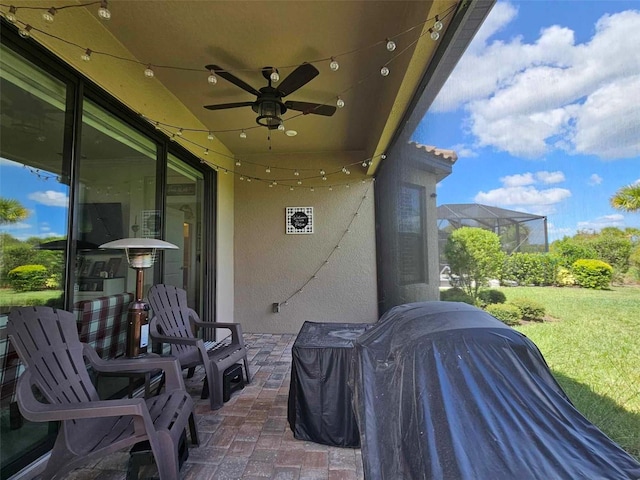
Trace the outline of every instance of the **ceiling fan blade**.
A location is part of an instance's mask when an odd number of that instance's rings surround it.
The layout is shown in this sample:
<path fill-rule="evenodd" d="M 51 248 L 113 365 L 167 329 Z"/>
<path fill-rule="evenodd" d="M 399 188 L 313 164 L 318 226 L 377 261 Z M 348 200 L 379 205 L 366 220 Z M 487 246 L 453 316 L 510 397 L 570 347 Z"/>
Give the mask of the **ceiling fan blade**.
<path fill-rule="evenodd" d="M 319 73 L 316 67 L 308 63 L 304 63 L 298 67 L 277 86 L 277 88 L 283 97 L 288 95 L 295 91 L 316 77 Z"/>
<path fill-rule="evenodd" d="M 216 65 L 207 65 L 204 67 L 208 70 L 213 71 L 217 75 L 234 84 L 244 90 L 254 95 L 259 96 L 260 92 L 242 80 L 238 78 L 234 75 L 228 72 L 222 68 Z"/>
<path fill-rule="evenodd" d="M 210 110 L 218 110 L 234 108 L 248 106 L 252 106 L 254 102 L 235 102 L 233 103 L 218 104 L 212 105 L 207 105 L 203 107 L 207 109 Z"/>
<path fill-rule="evenodd" d="M 327 116 L 332 116 L 336 110 L 335 106 L 307 102 L 291 101 L 285 102 L 285 106 L 290 109 L 302 112 L 306 115 L 307 114 L 313 114 Z"/>

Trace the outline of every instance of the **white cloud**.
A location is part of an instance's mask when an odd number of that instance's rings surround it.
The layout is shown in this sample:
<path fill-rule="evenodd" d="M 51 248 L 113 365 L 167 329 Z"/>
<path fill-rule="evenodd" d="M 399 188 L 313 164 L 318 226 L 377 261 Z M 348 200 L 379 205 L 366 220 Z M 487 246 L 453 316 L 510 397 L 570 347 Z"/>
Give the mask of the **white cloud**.
<path fill-rule="evenodd" d="M 589 42 L 576 44 L 573 30 L 556 24 L 542 30 L 534 43 L 524 43 L 521 37 L 489 43 L 490 37 L 510 22 L 518 12 L 510 4 L 498 2 L 472 44 L 457 66 L 432 107 L 434 111 L 452 111 L 464 105 L 468 115 L 469 130 L 476 138 L 478 147 L 489 146 L 522 157 L 539 157 L 553 149 L 561 149 L 573 154 L 596 155 L 604 159 L 628 158 L 640 155 L 640 104 L 631 99 L 640 98 L 640 49 L 629 47 L 640 44 L 640 11 L 630 10 L 602 17 L 595 26 L 595 33 Z"/>
<path fill-rule="evenodd" d="M 621 214 L 612 214 L 599 217 L 592 220 L 577 222 L 577 230 L 599 231 L 603 228 L 608 227 L 624 227 L 624 216 Z"/>
<path fill-rule="evenodd" d="M 44 192 L 33 192 L 28 195 L 28 198 L 42 204 L 50 206 L 67 207 L 68 205 L 68 197 L 65 193 L 48 190 Z"/>
<path fill-rule="evenodd" d="M 485 192 L 480 192 L 473 198 L 476 202 L 485 204 L 505 206 L 524 205 L 548 205 L 555 204 L 571 196 L 571 191 L 561 188 L 554 188 L 539 190 L 533 186 L 518 186 L 514 187 L 499 188 Z"/>
<path fill-rule="evenodd" d="M 593 173 L 589 178 L 588 184 L 591 186 L 593 186 L 601 184 L 603 180 L 601 176 L 597 174 Z"/>
<path fill-rule="evenodd" d="M 565 177 L 563 172 L 559 171 L 552 172 L 544 171 L 536 172 L 536 179 L 540 181 L 545 184 L 551 184 L 560 183 L 565 181 Z"/>
<path fill-rule="evenodd" d="M 28 223 L 20 222 L 16 222 L 18 223 L 13 223 L 5 225 L 2 227 L 2 231 L 8 233 L 12 230 L 20 230 L 29 229 L 33 228 L 33 225 Z"/>
<path fill-rule="evenodd" d="M 534 177 L 532 173 L 527 172 L 523 174 L 518 174 L 507 176 L 500 178 L 500 182 L 501 181 L 505 187 L 515 187 L 533 184 L 535 181 Z"/>
<path fill-rule="evenodd" d="M 450 148 L 455 151 L 459 159 L 460 158 L 469 158 L 478 157 L 478 153 L 467 145 L 463 144 L 456 144 Z"/>

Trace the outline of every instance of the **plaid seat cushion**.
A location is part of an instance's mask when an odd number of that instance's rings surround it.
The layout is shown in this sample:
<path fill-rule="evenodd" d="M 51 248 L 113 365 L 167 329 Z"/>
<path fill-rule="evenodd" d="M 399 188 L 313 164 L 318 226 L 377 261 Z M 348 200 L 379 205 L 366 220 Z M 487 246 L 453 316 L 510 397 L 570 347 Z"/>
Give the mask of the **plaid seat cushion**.
<path fill-rule="evenodd" d="M 113 358 L 125 354 L 128 310 L 130 304 L 134 299 L 134 295 L 130 293 L 124 293 L 77 302 L 74 309 L 77 318 L 80 341 L 92 346 L 101 358 L 106 359 Z"/>

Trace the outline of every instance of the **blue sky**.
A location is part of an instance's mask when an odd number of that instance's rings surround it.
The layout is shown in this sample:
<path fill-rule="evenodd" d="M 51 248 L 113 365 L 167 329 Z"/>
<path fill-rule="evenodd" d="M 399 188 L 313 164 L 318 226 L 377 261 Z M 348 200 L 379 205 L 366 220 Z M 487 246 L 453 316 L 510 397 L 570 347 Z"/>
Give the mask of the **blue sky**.
<path fill-rule="evenodd" d="M 640 181 L 640 2 L 636 1 L 498 1 L 429 111 L 414 133 L 414 139 L 418 143 L 456 150 L 459 158 L 453 168 L 453 173 L 438 185 L 438 203 L 479 203 L 548 216 L 550 241 L 583 230 L 598 230 L 605 226 L 640 227 L 640 213 L 618 212 L 609 206 L 609 198 L 622 186 Z"/>

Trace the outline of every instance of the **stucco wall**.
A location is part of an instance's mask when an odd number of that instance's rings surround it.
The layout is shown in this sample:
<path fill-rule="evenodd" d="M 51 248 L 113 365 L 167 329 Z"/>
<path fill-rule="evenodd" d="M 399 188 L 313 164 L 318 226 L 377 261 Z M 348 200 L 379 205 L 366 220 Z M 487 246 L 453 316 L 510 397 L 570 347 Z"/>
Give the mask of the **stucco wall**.
<path fill-rule="evenodd" d="M 235 232 L 235 321 L 242 323 L 244 332 L 285 333 L 297 333 L 303 321 L 334 322 L 373 322 L 377 320 L 377 296 L 373 181 L 352 168 L 353 173 L 348 176 L 331 176 L 326 183 L 335 185 L 331 192 L 326 188 L 316 188 L 314 192 L 304 188 L 296 188 L 292 191 L 283 186 L 269 187 L 266 183 L 254 181 L 249 183 L 236 177 L 234 218 Z M 314 207 L 314 233 L 309 235 L 286 235 L 285 230 L 285 210 L 287 206 Z M 293 168 L 321 168 L 328 163 L 327 158 L 315 155 L 297 155 L 277 158 L 269 157 L 270 163 Z M 301 288 L 328 258 L 327 263 L 301 292 L 282 305 L 279 313 L 272 313 L 272 304 L 284 301 Z M 362 156 L 344 154 L 343 165 L 356 161 Z M 266 159 L 251 157 L 252 162 L 268 163 Z M 331 163 L 335 164 L 337 155 L 331 155 Z M 263 168 L 258 176 L 265 177 Z M 349 182 L 350 188 L 340 185 Z M 349 231 L 344 234 L 353 218 Z"/>

